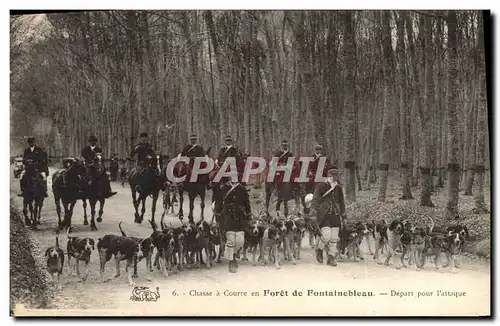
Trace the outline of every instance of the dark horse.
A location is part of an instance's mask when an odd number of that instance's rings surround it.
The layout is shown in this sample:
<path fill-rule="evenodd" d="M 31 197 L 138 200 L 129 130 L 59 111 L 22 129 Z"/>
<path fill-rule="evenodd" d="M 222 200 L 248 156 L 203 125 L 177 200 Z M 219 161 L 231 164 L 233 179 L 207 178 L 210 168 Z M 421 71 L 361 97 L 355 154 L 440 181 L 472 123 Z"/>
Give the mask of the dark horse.
<path fill-rule="evenodd" d="M 155 218 L 156 204 L 158 199 L 159 193 L 163 186 L 163 177 L 161 174 L 161 161 L 158 154 L 155 158 L 149 157 L 147 162 L 142 162 L 142 166 L 137 166 L 131 169 L 129 175 L 128 179 L 132 195 L 133 203 L 135 210 L 135 218 L 134 222 L 140 224 L 143 220 L 145 212 L 145 203 L 148 196 L 152 196 L 152 205 L 151 209 L 152 217 L 151 222 L 155 224 Z M 141 214 L 138 213 L 139 203 L 142 203 Z"/>
<path fill-rule="evenodd" d="M 56 172 L 52 176 L 52 187 L 58 220 L 58 229 L 71 228 L 71 221 L 73 210 L 77 200 L 84 198 L 85 182 L 85 177 L 86 173 L 84 165 L 78 159 L 66 159 L 63 161 L 65 168 Z M 61 213 L 60 202 L 62 202 L 64 210 L 64 220 L 61 222 Z"/>
<path fill-rule="evenodd" d="M 300 206 L 301 202 L 304 204 L 302 193 L 303 193 L 302 189 L 299 183 L 291 182 L 297 177 L 300 170 L 299 164 L 295 162 L 292 169 L 291 174 L 291 179 L 287 182 L 283 181 L 284 175 L 284 171 L 278 171 L 275 176 L 272 182 L 268 182 L 266 181 L 265 185 L 266 207 L 266 212 L 270 213 L 269 212 L 269 208 L 270 198 L 275 191 L 277 195 L 276 211 L 280 211 L 282 202 L 284 205 L 284 212 L 285 216 L 288 216 L 288 201 L 294 199 L 297 210 Z"/>
<path fill-rule="evenodd" d="M 191 223 L 194 221 L 193 214 L 195 198 L 199 196 L 201 201 L 200 205 L 201 209 L 201 220 L 204 220 L 204 214 L 206 190 L 210 183 L 208 174 L 198 175 L 197 181 L 191 182 L 192 164 L 187 164 L 184 162 L 178 162 L 174 168 L 173 173 L 175 177 L 181 177 L 185 176 L 185 180 L 178 186 L 179 200 L 179 209 L 178 218 L 182 221 L 184 215 L 183 210 L 184 191 L 188 192 L 189 202 L 189 212 L 188 219 Z M 206 151 L 206 155 L 209 156 L 210 148 Z M 202 163 L 202 169 L 204 164 Z"/>
<path fill-rule="evenodd" d="M 104 194 L 107 188 L 107 181 L 103 178 L 107 178 L 102 163 L 102 157 L 100 153 L 96 153 L 93 160 L 86 168 L 85 181 L 86 181 L 85 196 L 82 198 L 84 211 L 84 225 L 88 225 L 88 222 L 86 208 L 86 200 L 89 200 L 91 211 L 91 222 L 90 224 L 92 232 L 97 230 L 95 222 L 96 205 L 99 201 L 99 208 L 97 222 L 102 222 L 102 218 L 105 202 L 105 198 Z"/>
<path fill-rule="evenodd" d="M 25 223 L 27 227 L 31 225 L 32 229 L 36 229 L 36 226 L 40 224 L 41 209 L 42 209 L 44 200 L 44 196 L 43 189 L 44 183 L 43 179 L 38 170 L 38 165 L 34 163 L 30 160 L 27 161 L 26 168 L 24 177 L 25 181 L 25 190 L 23 193 L 23 212 L 25 219 Z M 29 207 L 30 215 L 28 219 L 28 206 Z"/>

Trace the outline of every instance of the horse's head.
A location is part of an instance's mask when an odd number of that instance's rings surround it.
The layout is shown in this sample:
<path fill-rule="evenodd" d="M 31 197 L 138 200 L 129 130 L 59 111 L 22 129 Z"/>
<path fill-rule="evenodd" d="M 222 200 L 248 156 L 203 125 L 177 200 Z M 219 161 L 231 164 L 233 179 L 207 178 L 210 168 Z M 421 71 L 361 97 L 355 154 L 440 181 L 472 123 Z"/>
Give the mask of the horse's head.
<path fill-rule="evenodd" d="M 100 171 L 102 171 L 103 168 L 103 164 L 102 153 L 95 153 L 93 163 L 96 168 Z"/>
<path fill-rule="evenodd" d="M 177 162 L 173 170 L 173 173 L 176 178 L 184 176 L 187 172 L 187 163 L 180 161 L 181 162 Z"/>
<path fill-rule="evenodd" d="M 163 163 L 161 159 L 160 154 L 159 156 L 157 153 L 155 162 L 156 164 L 156 168 L 159 174 L 160 170 L 161 171 Z"/>

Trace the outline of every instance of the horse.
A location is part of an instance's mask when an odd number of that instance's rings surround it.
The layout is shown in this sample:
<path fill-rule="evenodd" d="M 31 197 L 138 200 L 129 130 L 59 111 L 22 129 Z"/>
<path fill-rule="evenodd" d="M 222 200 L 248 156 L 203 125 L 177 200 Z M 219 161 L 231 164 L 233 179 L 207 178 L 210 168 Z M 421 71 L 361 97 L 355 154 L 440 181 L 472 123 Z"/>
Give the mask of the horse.
<path fill-rule="evenodd" d="M 179 162 L 177 167 L 175 167 L 173 172 L 176 177 L 180 177 L 185 176 L 185 180 L 178 186 L 179 198 L 179 209 L 178 216 L 182 223 L 183 215 L 183 209 L 184 191 L 188 192 L 189 202 L 189 213 L 188 218 L 189 222 L 194 222 L 193 213 L 194 207 L 194 203 L 195 199 L 199 196 L 201 201 L 200 205 L 201 211 L 201 220 L 204 221 L 204 214 L 206 190 L 210 183 L 208 174 L 199 175 L 197 180 L 193 182 L 190 181 L 192 169 L 192 165 L 189 165 L 184 162 Z M 210 148 L 206 151 L 206 155 L 209 156 Z"/>
<path fill-rule="evenodd" d="M 266 204 L 265 202 L 266 211 L 269 215 L 269 208 L 270 198 L 275 191 L 277 195 L 276 212 L 280 211 L 282 202 L 284 205 L 284 212 L 285 216 L 288 216 L 288 201 L 294 199 L 295 203 L 297 209 L 301 203 L 305 206 L 304 198 L 302 192 L 301 186 L 297 183 L 292 181 L 297 177 L 300 170 L 298 162 L 294 162 L 291 173 L 291 177 L 289 182 L 284 182 L 283 179 L 284 175 L 284 171 L 280 171 L 276 172 L 275 176 L 273 181 L 265 183 L 265 190 Z"/>
<path fill-rule="evenodd" d="M 86 168 L 85 180 L 87 184 L 85 191 L 85 196 L 81 198 L 83 202 L 84 214 L 84 225 L 88 225 L 88 222 L 86 208 L 86 202 L 88 198 L 91 210 L 91 224 L 90 222 L 91 231 L 98 231 L 95 222 L 96 205 L 99 201 L 99 208 L 97 222 L 102 222 L 102 218 L 105 201 L 104 192 L 107 187 L 104 180 L 107 176 L 104 172 L 104 168 L 102 162 L 102 154 L 96 153 L 93 160 Z"/>
<path fill-rule="evenodd" d="M 40 224 L 41 210 L 43 206 L 44 198 L 43 188 L 44 186 L 44 181 L 38 170 L 38 164 L 36 164 L 31 160 L 27 161 L 24 178 L 25 180 L 25 188 L 23 192 L 23 211 L 26 226 L 31 226 L 32 229 L 36 229 L 36 226 Z M 28 219 L 28 206 L 30 212 L 30 216 Z"/>
<path fill-rule="evenodd" d="M 119 165 L 117 159 L 113 159 L 110 163 L 110 180 L 114 182 L 117 180 L 118 171 L 119 169 Z"/>
<path fill-rule="evenodd" d="M 85 168 L 79 160 L 71 158 L 64 160 L 65 168 L 56 172 L 52 176 L 52 189 L 58 217 L 58 228 L 63 230 L 66 226 L 71 232 L 71 221 L 73 210 L 77 200 L 84 198 L 85 184 L 85 177 L 86 173 Z M 62 202 L 64 210 L 64 220 L 61 222 L 61 213 L 60 202 Z"/>
<path fill-rule="evenodd" d="M 145 212 L 145 203 L 148 196 L 152 196 L 152 205 L 151 209 L 152 217 L 151 223 L 155 223 L 155 218 L 156 204 L 158 199 L 159 193 L 162 188 L 164 183 L 162 174 L 161 161 L 158 154 L 154 159 L 150 156 L 148 157 L 147 162 L 142 162 L 141 166 L 137 166 L 131 169 L 129 175 L 128 180 L 132 194 L 133 203 L 135 211 L 135 223 L 141 224 L 143 220 Z M 140 203 L 142 203 L 141 214 L 139 214 L 138 209 Z"/>

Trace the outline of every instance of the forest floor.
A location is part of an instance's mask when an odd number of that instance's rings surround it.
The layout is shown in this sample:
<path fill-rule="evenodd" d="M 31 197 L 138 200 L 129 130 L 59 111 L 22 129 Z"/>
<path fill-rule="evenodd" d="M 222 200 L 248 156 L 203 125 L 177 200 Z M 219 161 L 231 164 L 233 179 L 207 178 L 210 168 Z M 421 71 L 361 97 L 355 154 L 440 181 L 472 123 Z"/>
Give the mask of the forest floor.
<path fill-rule="evenodd" d="M 11 218 L 11 249 L 19 246 L 20 251 L 11 256 L 11 303 L 24 303 L 26 308 L 49 308 L 58 310 L 45 310 L 47 314 L 70 315 L 279 315 L 488 315 L 490 311 L 490 260 L 490 214 L 472 215 L 473 197 L 460 195 L 459 208 L 464 223 L 468 226 L 473 240 L 468 243 L 465 254 L 460 256 L 461 268 L 456 272 L 437 272 L 430 261 L 422 272 L 412 267 L 398 270 L 391 266 L 377 265 L 368 254 L 363 262 L 342 262 L 335 268 L 317 263 L 305 237 L 301 259 L 295 266 L 286 261 L 281 269 L 277 270 L 272 266 L 253 266 L 247 262 L 242 262 L 237 274 L 227 272 L 227 260 L 209 269 L 189 270 L 165 278 L 157 270 L 150 275 L 151 281 L 147 280 L 143 261 L 138 266 L 139 278 L 134 281 L 153 290 L 158 286 L 161 299 L 157 302 L 135 302 L 130 300 L 131 293 L 123 263 L 121 276 L 106 283 L 100 283 L 98 254 L 94 252 L 91 257 L 89 277 L 85 283 L 79 282 L 75 276 L 69 275 L 66 265 L 62 279 L 63 287 L 61 291 L 48 284 L 43 268 L 43 254 L 48 247 L 55 244 L 54 230 L 58 224 L 52 193 L 50 191 L 42 212 L 42 225 L 34 232 L 22 227 L 14 214 Z M 375 219 L 396 217 L 419 219 L 431 214 L 439 225 L 443 219 L 446 200 L 446 190 L 437 191 L 432 198 L 436 208 L 419 207 L 418 200 L 400 201 L 399 180 L 390 179 L 386 203 L 376 202 L 378 185 L 371 185 L 372 190 L 357 191 L 357 203 L 347 204 L 347 215 L 352 218 L 367 217 Z M 76 204 L 73 219 L 73 235 L 97 238 L 109 234 L 119 234 L 118 223 L 123 220 L 122 228 L 130 235 L 143 237 L 150 236 L 151 229 L 146 219 L 150 218 L 149 203 L 146 210 L 145 223 L 138 225 L 134 223 L 133 208 L 128 184 L 123 189 L 119 183 L 112 183 L 112 188 L 119 193 L 106 202 L 102 223 L 98 223 L 99 231 L 91 232 L 89 227 L 83 225 L 81 201 Z M 292 297 L 292 290 L 372 291 L 376 295 L 371 299 L 361 300 L 355 297 Z M 263 190 L 251 188 L 252 209 L 257 211 L 263 208 Z M 13 204 L 19 208 L 22 203 L 21 198 L 16 196 L 19 190 L 19 180 L 11 178 L 11 193 Z M 265 289 L 276 291 L 289 290 L 288 297 L 279 299 L 264 294 Z M 433 292 L 433 298 L 424 305 L 419 304 L 418 291 Z M 467 293 L 464 297 L 437 297 L 437 290 Z M 22 309 L 16 311 L 16 315 L 39 315 L 45 312 Z M 36 289 L 38 294 L 34 304 L 22 294 Z M 175 216 L 167 215 L 166 221 L 174 226 L 181 224 Z M 106 276 L 110 277 L 114 271 L 114 264 L 110 261 L 106 266 Z M 240 291 L 240 296 L 228 298 L 223 291 Z M 213 293 L 207 296 L 193 296 L 192 290 Z M 205 216 L 211 218 L 209 191 Z M 66 236 L 61 235 L 61 246 L 66 249 Z M 199 204 L 195 203 L 195 221 L 199 215 Z M 420 189 L 414 188 L 413 197 L 418 198 Z M 158 206 L 157 219 L 161 214 L 161 198 Z M 258 299 L 250 295 L 253 290 L 259 293 Z M 394 291 L 405 291 L 407 296 L 400 296 Z M 485 197 L 489 208 L 489 187 Z M 23 245 L 29 235 L 30 245 Z M 31 251 L 30 257 L 26 257 L 26 250 Z M 366 243 L 362 250 L 367 253 Z M 23 291 L 16 288 L 24 285 Z M 220 290 L 220 297 L 214 294 Z"/>

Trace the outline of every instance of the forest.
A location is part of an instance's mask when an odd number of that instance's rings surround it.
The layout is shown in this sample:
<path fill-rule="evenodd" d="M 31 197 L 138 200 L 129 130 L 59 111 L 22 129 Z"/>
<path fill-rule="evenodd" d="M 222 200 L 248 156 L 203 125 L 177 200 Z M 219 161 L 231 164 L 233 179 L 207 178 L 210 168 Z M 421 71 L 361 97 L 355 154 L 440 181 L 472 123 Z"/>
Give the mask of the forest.
<path fill-rule="evenodd" d="M 316 143 L 322 144 L 328 156 L 344 169 L 346 199 L 356 201 L 356 192 L 379 181 L 378 201 L 385 201 L 390 173 L 397 173 L 401 199 L 417 198 L 421 206 L 434 206 L 431 195 L 436 188 L 448 188 L 447 217 L 456 216 L 460 188 L 470 196 L 475 185 L 475 211 L 485 213 L 485 179 L 490 168 L 485 53 L 485 16 L 479 11 L 100 11 L 10 16 L 11 147 L 24 148 L 26 136 L 33 134 L 53 157 L 78 155 L 91 134 L 96 135 L 108 158 L 113 153 L 124 159 L 143 131 L 148 132 L 154 147 L 160 152 L 171 156 L 176 155 L 192 133 L 197 133 L 203 147 L 219 148 L 225 134 L 231 134 L 242 151 L 255 156 L 270 157 L 282 139 L 287 139 L 294 155 L 311 155 Z M 417 185 L 421 191 L 415 195 Z"/>

